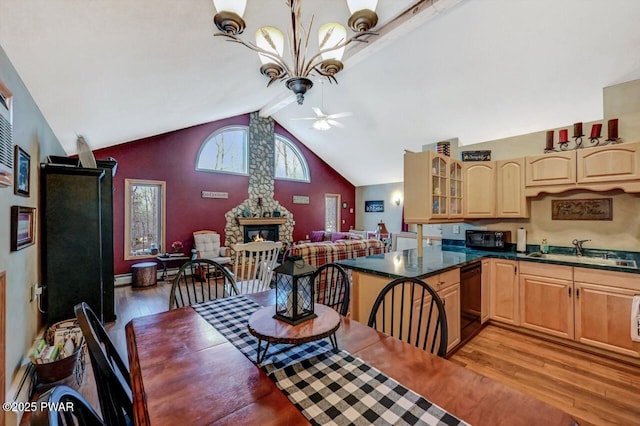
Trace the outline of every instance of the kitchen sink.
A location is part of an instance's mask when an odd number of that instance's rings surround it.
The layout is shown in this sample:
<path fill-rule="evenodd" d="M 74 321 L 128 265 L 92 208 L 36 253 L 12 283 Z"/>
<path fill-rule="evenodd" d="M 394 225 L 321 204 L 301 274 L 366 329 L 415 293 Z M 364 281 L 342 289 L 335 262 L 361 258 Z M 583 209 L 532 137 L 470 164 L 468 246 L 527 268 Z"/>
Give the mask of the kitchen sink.
<path fill-rule="evenodd" d="M 635 260 L 607 258 L 603 258 L 560 254 L 547 254 L 538 252 L 534 252 L 527 255 L 527 257 L 566 262 L 587 264 L 596 265 L 621 267 L 637 269 L 637 265 Z"/>

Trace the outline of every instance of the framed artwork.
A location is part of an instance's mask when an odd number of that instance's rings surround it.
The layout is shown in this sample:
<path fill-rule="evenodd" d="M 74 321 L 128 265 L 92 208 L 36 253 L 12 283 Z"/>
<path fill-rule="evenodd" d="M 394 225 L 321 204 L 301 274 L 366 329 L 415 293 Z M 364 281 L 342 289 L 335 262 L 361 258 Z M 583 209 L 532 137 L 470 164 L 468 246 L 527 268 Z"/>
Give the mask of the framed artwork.
<path fill-rule="evenodd" d="M 603 198 L 601 199 L 586 199 L 564 200 L 552 200 L 552 220 L 612 220 L 612 198 Z"/>
<path fill-rule="evenodd" d="M 382 200 L 375 200 L 371 201 L 365 201 L 365 212 L 384 212 L 384 201 Z"/>
<path fill-rule="evenodd" d="M 35 208 L 24 207 L 20 206 L 11 206 L 11 230 L 10 247 L 11 251 L 16 251 L 31 245 L 35 243 Z"/>
<path fill-rule="evenodd" d="M 28 197 L 30 193 L 30 156 L 23 149 L 16 145 L 15 148 L 14 165 L 16 173 L 15 172 L 14 187 L 14 194 Z"/>

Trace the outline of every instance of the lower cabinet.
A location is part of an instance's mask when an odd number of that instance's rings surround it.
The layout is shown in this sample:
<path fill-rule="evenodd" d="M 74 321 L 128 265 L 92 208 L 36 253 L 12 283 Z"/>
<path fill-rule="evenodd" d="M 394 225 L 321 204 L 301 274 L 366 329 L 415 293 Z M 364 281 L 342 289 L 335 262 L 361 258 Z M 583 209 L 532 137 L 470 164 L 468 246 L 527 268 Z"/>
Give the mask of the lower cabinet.
<path fill-rule="evenodd" d="M 574 307 L 573 274 L 572 267 L 529 262 L 520 262 L 519 284 L 521 313 L 521 326 L 527 328 L 560 337 L 570 339 L 574 339 Z"/>
<path fill-rule="evenodd" d="M 461 316 L 460 307 L 460 283 L 458 282 L 438 292 L 438 293 L 444 304 L 447 317 L 448 337 L 447 352 L 451 351 L 456 346 L 461 342 L 461 328 L 460 320 Z"/>
<path fill-rule="evenodd" d="M 574 268 L 575 304 L 575 340 L 582 343 L 603 349 L 637 358 L 640 358 L 640 342 L 631 341 L 630 325 L 631 309 L 633 296 L 640 293 L 640 275 L 582 268 Z"/>
<path fill-rule="evenodd" d="M 481 322 L 484 323 L 490 318 L 490 296 L 492 275 L 491 272 L 491 259 L 483 259 L 482 262 L 481 289 Z"/>
<path fill-rule="evenodd" d="M 518 273 L 518 261 L 499 259 L 491 259 L 491 275 L 492 277 L 490 289 L 490 316 L 491 320 L 502 322 L 513 325 L 519 325 L 519 296 Z"/>

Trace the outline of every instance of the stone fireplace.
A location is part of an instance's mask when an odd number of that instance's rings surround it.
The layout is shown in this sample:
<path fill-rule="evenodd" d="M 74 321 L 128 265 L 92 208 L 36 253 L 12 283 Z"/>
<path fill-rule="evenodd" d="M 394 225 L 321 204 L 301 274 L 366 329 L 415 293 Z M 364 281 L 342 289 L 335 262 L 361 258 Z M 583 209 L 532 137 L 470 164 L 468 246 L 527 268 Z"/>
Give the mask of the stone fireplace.
<path fill-rule="evenodd" d="M 263 230 L 263 239 L 277 241 L 292 242 L 295 222 L 292 213 L 282 206 L 274 197 L 274 121 L 270 118 L 262 118 L 255 112 L 250 115 L 248 142 L 248 163 L 249 175 L 248 198 L 225 214 L 226 223 L 225 228 L 225 245 L 229 247 L 235 244 L 246 242 L 259 231 Z"/>

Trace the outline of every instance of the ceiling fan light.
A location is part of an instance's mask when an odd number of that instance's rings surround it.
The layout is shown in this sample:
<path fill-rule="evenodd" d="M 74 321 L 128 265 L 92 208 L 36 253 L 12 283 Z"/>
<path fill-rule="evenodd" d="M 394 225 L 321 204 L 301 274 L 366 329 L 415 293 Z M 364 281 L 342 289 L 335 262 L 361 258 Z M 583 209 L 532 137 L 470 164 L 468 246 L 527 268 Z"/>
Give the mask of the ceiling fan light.
<path fill-rule="evenodd" d="M 345 27 L 338 23 L 326 23 L 319 28 L 318 32 L 319 48 L 322 50 L 330 49 L 344 42 L 347 37 L 347 32 Z M 328 60 L 333 59 L 339 61 L 341 60 L 345 50 L 345 46 L 325 52 L 321 55 L 323 60 Z"/>
<path fill-rule="evenodd" d="M 312 127 L 316 130 L 324 131 L 329 130 L 331 126 L 330 125 L 327 121 L 326 119 L 319 119 L 312 124 Z"/>
<path fill-rule="evenodd" d="M 246 0 L 213 0 L 214 7 L 215 7 L 218 13 L 223 12 L 230 12 L 234 13 L 240 17 L 242 17 L 245 11 L 246 5 Z"/>
<path fill-rule="evenodd" d="M 282 58 L 284 47 L 284 37 L 282 32 L 277 28 L 270 26 L 266 26 L 258 29 L 255 35 L 256 45 L 260 48 Z M 274 60 L 265 55 L 259 53 L 260 61 L 264 64 L 273 63 Z"/>
<path fill-rule="evenodd" d="M 375 12 L 377 6 L 378 0 L 347 0 L 347 4 L 351 14 L 353 14 L 358 11 L 367 9 Z"/>

